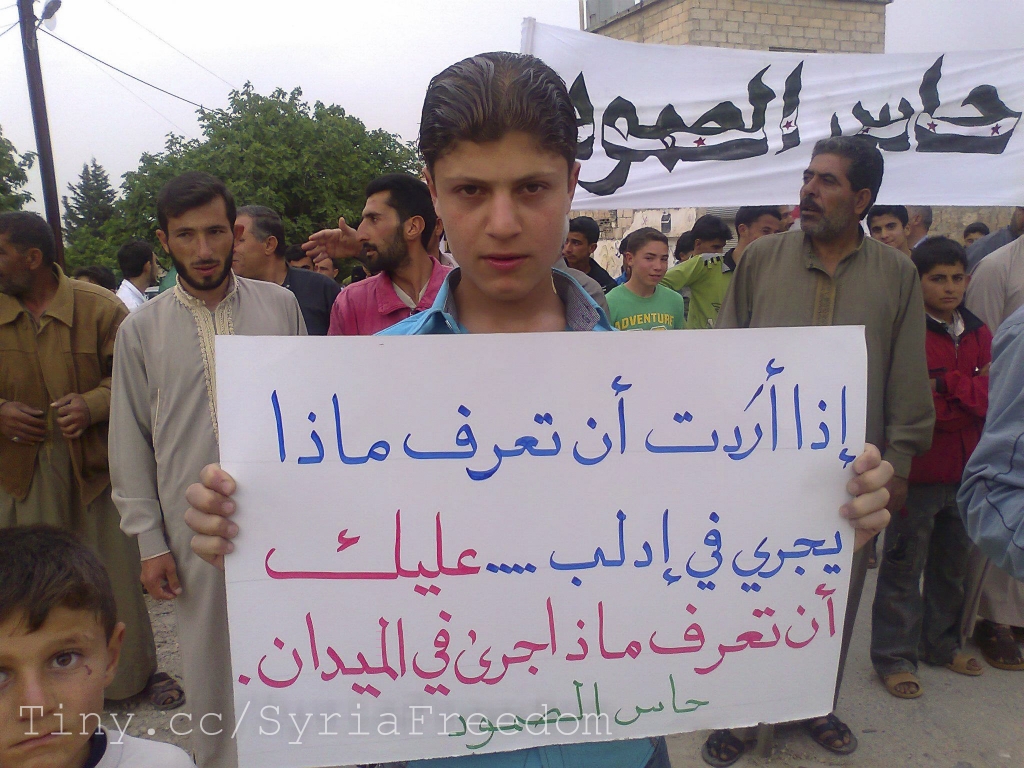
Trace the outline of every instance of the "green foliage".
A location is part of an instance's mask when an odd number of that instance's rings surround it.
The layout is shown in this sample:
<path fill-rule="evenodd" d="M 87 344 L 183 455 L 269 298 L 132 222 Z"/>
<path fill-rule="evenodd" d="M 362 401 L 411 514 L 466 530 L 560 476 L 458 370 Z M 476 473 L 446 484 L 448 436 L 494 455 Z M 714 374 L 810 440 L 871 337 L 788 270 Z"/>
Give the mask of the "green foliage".
<path fill-rule="evenodd" d="M 84 164 L 78 182 L 69 186 L 71 197 L 63 196 L 65 241 L 65 260 L 69 273 L 81 266 L 100 264 L 117 271 L 116 252 L 123 235 L 123 224 L 116 214 L 117 193 L 110 183 L 108 174 L 93 157 L 91 164 Z"/>
<path fill-rule="evenodd" d="M 67 196 L 61 197 L 64 208 L 64 226 L 68 243 L 72 243 L 79 232 L 86 231 L 95 234 L 99 232 L 102 226 L 114 216 L 117 193 L 111 185 L 108 174 L 93 157 L 90 165 L 84 164 L 77 184 L 69 184 L 70 200 Z"/>
<path fill-rule="evenodd" d="M 68 185 L 72 196 L 64 198 L 67 270 L 98 263 L 116 269 L 116 250 L 126 241 L 137 237 L 157 244 L 156 198 L 164 183 L 186 170 L 204 170 L 224 180 L 240 205 L 256 204 L 269 206 L 283 215 L 288 243 L 303 242 L 313 231 L 335 226 L 339 215 L 355 222 L 363 206 L 365 184 L 382 173 L 402 171 L 417 173 L 420 168 L 415 148 L 383 130 L 371 131 L 339 106 L 303 102 L 301 88 L 287 93 L 279 88 L 267 97 L 256 93 L 248 82 L 242 90 L 231 92 L 228 110 L 200 112 L 203 138 L 190 141 L 171 133 L 161 153 L 143 153 L 137 170 L 125 173 L 119 200 L 105 171 L 95 160 L 84 166 L 78 184 Z"/>
<path fill-rule="evenodd" d="M 108 267 L 119 275 L 116 253 L 121 245 L 134 237 L 125 231 L 123 221 L 115 216 L 95 230 L 82 229 L 77 232 L 73 240 L 66 238 L 65 253 L 66 273 L 71 274 L 81 266 L 100 265 Z"/>
<path fill-rule="evenodd" d="M 32 167 L 36 155 L 30 151 L 20 155 L 13 144 L 3 136 L 2 128 L 0 128 L 0 211 L 21 210 L 25 204 L 33 200 L 33 196 L 22 188 L 28 183 L 27 171 Z"/>
<path fill-rule="evenodd" d="M 259 95 L 248 82 L 242 90 L 231 92 L 228 110 L 201 112 L 203 139 L 187 141 L 171 134 L 162 154 L 143 154 L 138 170 L 125 174 L 122 199 L 118 205 L 127 233 L 152 240 L 156 229 L 156 197 L 161 186 L 172 177 L 187 170 L 204 170 L 224 180 L 240 205 L 267 205 L 283 216 L 288 244 L 301 242 L 315 230 L 334 225 L 340 215 L 353 222 L 361 211 L 366 183 L 384 173 L 403 171 L 417 173 L 420 167 L 414 148 L 383 130 L 371 131 L 339 106 L 304 102 L 299 87 L 287 93 L 279 88 L 268 96 Z"/>

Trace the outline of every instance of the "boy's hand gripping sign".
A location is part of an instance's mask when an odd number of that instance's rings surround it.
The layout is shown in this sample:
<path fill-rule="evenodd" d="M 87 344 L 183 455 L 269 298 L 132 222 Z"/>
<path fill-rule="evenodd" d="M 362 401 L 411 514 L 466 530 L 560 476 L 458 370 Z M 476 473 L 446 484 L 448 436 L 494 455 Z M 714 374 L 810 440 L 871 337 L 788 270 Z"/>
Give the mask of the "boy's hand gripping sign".
<path fill-rule="evenodd" d="M 864 449 L 866 354 L 862 327 L 666 333 L 605 333 L 316 338 L 217 337 L 217 374 L 222 464 L 238 480 L 235 552 L 226 559 L 238 754 L 242 767 L 336 765 L 494 752 L 573 742 L 617 740 L 806 718 L 831 711 L 852 557 L 853 529 L 839 515 L 853 459 Z"/>

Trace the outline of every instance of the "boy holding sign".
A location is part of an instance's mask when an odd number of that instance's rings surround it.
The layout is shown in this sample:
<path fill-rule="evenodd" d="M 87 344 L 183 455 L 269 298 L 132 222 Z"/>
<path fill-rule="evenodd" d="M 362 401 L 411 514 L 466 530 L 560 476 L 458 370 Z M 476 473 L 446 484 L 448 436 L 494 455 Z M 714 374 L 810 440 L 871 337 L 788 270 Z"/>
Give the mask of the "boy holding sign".
<path fill-rule="evenodd" d="M 448 276 L 432 308 L 389 329 L 388 335 L 612 330 L 605 316 L 572 278 L 552 267 L 559 257 L 580 165 L 575 161 L 577 136 L 575 112 L 562 79 L 534 56 L 490 52 L 457 63 L 432 79 L 424 102 L 419 147 L 426 163 L 425 176 L 459 268 Z M 669 765 L 663 739 L 555 746 L 462 758 L 423 761 L 414 765 L 449 765 L 455 760 L 471 759 L 479 766 L 569 766 L 632 768 Z M 232 521 L 234 480 L 215 465 L 205 467 L 200 482 L 189 488 L 187 522 L 197 534 L 192 544 L 195 553 L 221 568 L 238 528 Z M 847 488 L 856 497 L 841 510 L 857 527 L 857 544 L 862 544 L 888 524 L 884 486 L 893 470 L 871 447 L 852 464 L 857 474 Z"/>

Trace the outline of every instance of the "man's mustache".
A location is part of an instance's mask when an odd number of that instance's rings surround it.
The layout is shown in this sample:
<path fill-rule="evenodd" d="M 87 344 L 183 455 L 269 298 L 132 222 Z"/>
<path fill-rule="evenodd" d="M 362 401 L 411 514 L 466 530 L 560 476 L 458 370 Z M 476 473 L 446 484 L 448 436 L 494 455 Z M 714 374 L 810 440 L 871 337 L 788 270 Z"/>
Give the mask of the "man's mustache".
<path fill-rule="evenodd" d="M 807 212 L 824 213 L 823 209 L 809 198 L 805 198 L 801 203 L 800 208 L 801 212 L 807 211 Z"/>

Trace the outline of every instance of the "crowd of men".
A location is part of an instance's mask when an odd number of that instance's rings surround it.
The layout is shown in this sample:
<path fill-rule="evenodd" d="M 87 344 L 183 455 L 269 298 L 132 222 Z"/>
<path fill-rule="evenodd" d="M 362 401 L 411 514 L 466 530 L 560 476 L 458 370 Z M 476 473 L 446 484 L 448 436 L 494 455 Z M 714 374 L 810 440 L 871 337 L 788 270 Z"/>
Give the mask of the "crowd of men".
<path fill-rule="evenodd" d="M 108 620 L 105 642 L 118 645 L 104 695 L 116 701 L 143 694 L 164 709 L 190 703 L 195 719 L 212 715 L 223 730 L 193 730 L 193 757 L 201 767 L 236 766 L 223 560 L 232 550 L 235 481 L 219 468 L 214 340 L 217 335 L 349 335 L 739 328 L 838 325 L 865 325 L 868 366 L 866 450 L 852 465 L 851 500 L 840 510 L 857 532 L 836 692 L 838 696 L 874 537 L 887 526 L 872 617 L 871 659 L 886 690 L 901 699 L 921 696 L 920 661 L 973 677 L 985 669 L 963 646 L 972 633 L 990 666 L 1024 670 L 1019 634 L 1024 624 L 1021 557 L 1012 522 L 990 510 L 1022 506 L 1021 432 L 1024 380 L 1024 208 L 1018 208 L 1009 227 L 988 235 L 972 224 L 968 249 L 948 237 L 929 237 L 930 208 L 874 205 L 883 179 L 883 157 L 873 143 L 852 136 L 819 141 L 799 185 L 798 228 L 789 209 L 774 205 L 740 208 L 735 217 L 737 240 L 724 220 L 706 215 L 673 245 L 654 228 L 641 228 L 622 240 L 622 276 L 617 280 L 593 258 L 601 233 L 592 218 L 568 218 L 577 175 L 575 113 L 564 84 L 548 66 L 525 54 L 483 54 L 453 65 L 432 80 L 423 107 L 420 142 L 426 181 L 399 173 L 371 181 L 357 228 L 340 222 L 289 249 L 279 213 L 259 205 L 238 206 L 224 182 L 198 169 L 168 181 L 157 197 L 158 243 L 173 265 L 168 289 L 148 299 L 163 271 L 149 243 L 130 241 L 116 253 L 123 281 L 105 288 L 66 276 L 56 263 L 52 231 L 35 213 L 0 213 L 0 530 L 48 524 L 77 538 L 53 544 L 79 570 L 51 578 L 99 583 L 82 575 L 94 558 L 109 575 L 120 631 Z M 585 765 L 600 768 L 668 767 L 664 739 L 641 739 L 477 756 L 480 766 Z M 105 753 L 94 733 L 87 742 L 18 740 L 28 720 L 8 702 L 0 713 L 0 765 L 18 765 L 30 749 L 71 750 L 59 765 L 94 768 Z M 152 598 L 175 602 L 185 686 L 160 671 L 139 580 Z M 4 670 L 5 644 L 55 628 L 55 609 L 26 624 L 31 607 L 0 583 L 0 673 L 18 681 L 21 667 Z M 804 724 L 813 739 L 831 753 L 848 754 L 858 747 L 853 731 L 833 713 Z M 705 742 L 702 757 L 714 767 L 735 763 L 747 748 L 744 732 L 714 731 Z M 342 288 L 333 278 L 342 258 L 358 258 L 367 276 Z M 47 698 L 36 724 L 56 721 L 60 696 Z M 73 596 L 47 599 L 71 613 L 93 603 Z M 453 758 L 416 764 L 449 765 Z M 968 531 L 985 549 L 973 550 Z"/>

